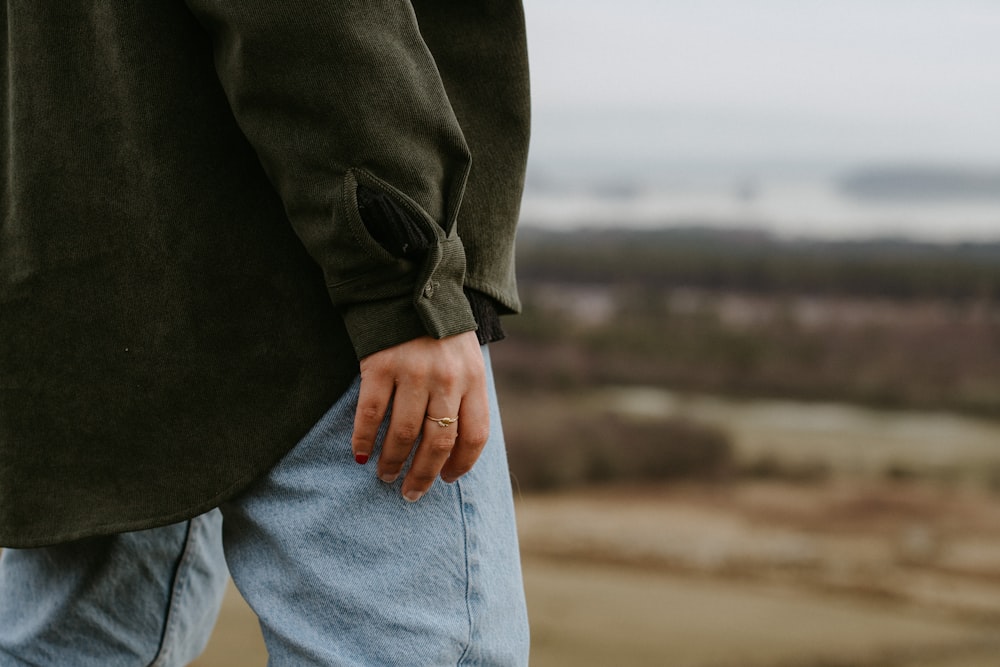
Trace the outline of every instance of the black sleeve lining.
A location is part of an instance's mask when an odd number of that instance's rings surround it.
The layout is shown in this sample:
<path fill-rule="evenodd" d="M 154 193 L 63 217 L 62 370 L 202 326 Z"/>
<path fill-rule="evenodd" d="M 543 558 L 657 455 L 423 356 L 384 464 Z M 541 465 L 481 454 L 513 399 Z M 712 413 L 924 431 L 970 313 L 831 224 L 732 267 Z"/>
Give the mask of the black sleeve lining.
<path fill-rule="evenodd" d="M 371 236 L 390 253 L 398 257 L 413 259 L 427 251 L 436 241 L 429 230 L 412 220 L 408 212 L 389 195 L 376 189 L 359 184 L 357 190 L 358 211 L 362 221 Z M 477 324 L 477 334 L 480 344 L 485 344 L 503 339 L 505 335 L 501 325 L 497 304 L 493 299 L 478 291 L 466 288 L 464 292 Z"/>
<path fill-rule="evenodd" d="M 358 213 L 370 235 L 390 253 L 397 257 L 411 259 L 424 253 L 437 241 L 432 232 L 413 220 L 407 211 L 403 208 L 388 194 L 366 186 L 359 183 L 357 190 Z"/>

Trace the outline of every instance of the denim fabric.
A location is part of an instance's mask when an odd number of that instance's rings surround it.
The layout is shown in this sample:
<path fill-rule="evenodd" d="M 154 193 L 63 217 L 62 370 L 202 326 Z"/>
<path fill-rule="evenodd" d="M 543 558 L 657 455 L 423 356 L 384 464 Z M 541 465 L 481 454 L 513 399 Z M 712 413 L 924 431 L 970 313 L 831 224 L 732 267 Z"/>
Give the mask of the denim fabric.
<path fill-rule="evenodd" d="M 87 539 L 39 549 L 5 549 L 0 556 L 0 667 L 174 667 L 188 664 L 206 647 L 216 618 L 227 580 L 220 535 L 221 515 L 217 510 L 188 521 L 157 529 Z"/>
<path fill-rule="evenodd" d="M 508 470 L 495 394 L 490 380 L 492 436 L 474 469 L 451 486 L 439 480 L 419 502 L 410 505 L 400 497 L 400 481 L 388 486 L 376 479 L 373 461 L 362 467 L 352 459 L 350 440 L 359 385 L 357 381 L 278 465 L 240 497 L 222 505 L 222 542 L 233 580 L 259 617 L 273 667 L 316 665 L 357 666 L 527 665 L 528 631 Z M 221 558 L 218 510 L 187 523 L 41 549 L 6 551 L 0 563 L 0 667 L 80 665 L 173 667 L 186 664 L 202 650 L 219 606 L 226 570 Z"/>
<path fill-rule="evenodd" d="M 309 665 L 522 665 L 527 663 L 527 627 L 510 484 L 494 389 L 490 385 L 492 437 L 473 470 L 451 486 L 438 481 L 420 501 L 411 505 L 400 497 L 401 479 L 389 486 L 376 479 L 372 463 L 360 467 L 351 458 L 350 439 L 358 388 L 357 381 L 296 448 L 244 497 L 222 506 L 227 560 L 238 588 L 259 616 L 274 667 Z"/>

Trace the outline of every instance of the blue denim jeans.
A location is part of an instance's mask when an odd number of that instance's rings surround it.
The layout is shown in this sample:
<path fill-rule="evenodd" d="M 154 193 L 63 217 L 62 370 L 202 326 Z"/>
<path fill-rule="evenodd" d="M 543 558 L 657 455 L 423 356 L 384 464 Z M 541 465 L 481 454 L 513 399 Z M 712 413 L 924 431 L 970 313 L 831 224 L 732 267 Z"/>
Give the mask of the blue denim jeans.
<path fill-rule="evenodd" d="M 528 633 L 509 478 L 495 395 L 490 381 L 492 436 L 474 469 L 452 485 L 438 481 L 420 501 L 411 505 L 400 497 L 400 480 L 389 486 L 376 479 L 373 465 L 358 466 L 351 457 L 350 439 L 358 388 L 357 382 L 277 466 L 240 497 L 201 517 L 163 528 L 85 540 L 41 549 L 5 550 L 0 558 L 0 667 L 181 666 L 199 655 L 208 641 L 229 572 L 243 596 L 258 615 L 272 666 L 334 665 L 359 666 L 527 665 Z"/>

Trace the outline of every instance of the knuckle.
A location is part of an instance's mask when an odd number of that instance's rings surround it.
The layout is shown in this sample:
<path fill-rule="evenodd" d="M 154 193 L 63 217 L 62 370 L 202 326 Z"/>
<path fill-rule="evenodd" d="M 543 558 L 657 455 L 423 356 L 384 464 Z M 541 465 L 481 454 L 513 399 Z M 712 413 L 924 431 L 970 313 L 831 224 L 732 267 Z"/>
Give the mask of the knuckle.
<path fill-rule="evenodd" d="M 458 368 L 450 364 L 438 368 L 435 377 L 435 383 L 441 387 L 447 389 L 452 388 L 459 384 L 460 374 Z"/>
<path fill-rule="evenodd" d="M 362 382 L 369 381 L 377 381 L 384 380 L 389 372 L 389 365 L 380 357 L 367 357 L 361 361 L 359 368 Z"/>
<path fill-rule="evenodd" d="M 427 470 L 417 470 L 415 469 L 410 471 L 407 477 L 410 482 L 421 488 L 429 487 L 435 480 L 437 476 L 435 472 Z"/>
<path fill-rule="evenodd" d="M 433 366 L 433 377 L 436 382 L 439 382 L 447 380 L 451 381 L 461 376 L 463 367 L 459 360 L 452 356 L 442 356 L 437 358 Z"/>
<path fill-rule="evenodd" d="M 380 470 L 387 472 L 398 472 L 401 468 L 406 458 L 399 458 L 383 453 L 379 458 L 379 462 Z"/>
<path fill-rule="evenodd" d="M 471 430 L 468 434 L 464 434 L 464 440 L 469 444 L 476 447 L 483 447 L 487 443 L 490 434 L 490 430 L 488 426 L 478 427 Z"/>
<path fill-rule="evenodd" d="M 455 441 L 451 439 L 435 439 L 427 443 L 431 453 L 438 455 L 447 455 L 452 451 L 455 445 Z"/>
<path fill-rule="evenodd" d="M 393 431 L 393 441 L 411 444 L 419 437 L 421 431 L 420 427 L 411 423 L 399 424 Z"/>
<path fill-rule="evenodd" d="M 419 381 L 421 379 L 428 377 L 432 369 L 431 365 L 422 359 L 409 359 L 405 371 L 406 378 L 412 381 L 415 380 Z"/>
<path fill-rule="evenodd" d="M 383 414 L 382 410 L 378 406 L 371 404 L 366 405 L 362 405 L 358 407 L 357 413 L 361 420 L 368 423 L 381 421 Z"/>
<path fill-rule="evenodd" d="M 381 469 L 389 469 L 398 470 L 409 456 L 410 448 L 406 446 L 401 447 L 397 446 L 393 446 L 389 443 L 385 443 L 379 456 L 379 461 Z"/>
<path fill-rule="evenodd" d="M 370 434 L 354 432 L 351 439 L 352 447 L 368 449 L 372 447 L 375 442 L 375 438 Z"/>
<path fill-rule="evenodd" d="M 450 467 L 449 473 L 452 478 L 456 479 L 464 475 L 469 472 L 473 468 L 472 464 L 463 463 L 456 465 Z"/>

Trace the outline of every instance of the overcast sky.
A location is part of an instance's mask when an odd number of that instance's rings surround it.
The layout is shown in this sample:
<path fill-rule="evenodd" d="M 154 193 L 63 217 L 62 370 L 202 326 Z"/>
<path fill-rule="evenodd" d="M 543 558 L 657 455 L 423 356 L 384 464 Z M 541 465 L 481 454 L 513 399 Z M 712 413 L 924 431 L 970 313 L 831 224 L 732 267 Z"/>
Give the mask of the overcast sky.
<path fill-rule="evenodd" d="M 525 0 L 529 32 L 535 111 L 533 158 L 542 160 L 554 158 L 695 161 L 835 160 L 840 161 L 1000 162 L 1000 0 L 577 0 Z"/>

